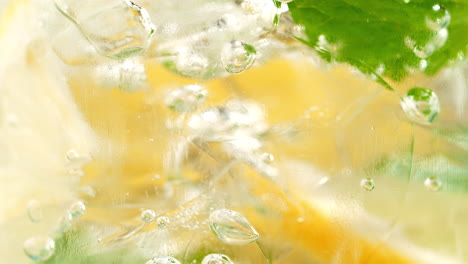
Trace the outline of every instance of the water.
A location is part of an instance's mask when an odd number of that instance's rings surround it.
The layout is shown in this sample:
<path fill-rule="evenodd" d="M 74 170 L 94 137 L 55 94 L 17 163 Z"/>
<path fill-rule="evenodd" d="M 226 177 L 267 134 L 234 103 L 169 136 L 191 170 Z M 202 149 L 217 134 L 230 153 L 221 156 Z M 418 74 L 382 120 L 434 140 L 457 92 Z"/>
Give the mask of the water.
<path fill-rule="evenodd" d="M 426 178 L 424 182 L 424 185 L 428 191 L 432 191 L 435 192 L 440 190 L 442 186 L 442 182 L 436 177 L 428 177 L 430 178 Z"/>
<path fill-rule="evenodd" d="M 141 214 L 141 220 L 144 222 L 149 223 L 153 222 L 156 216 L 156 213 L 152 210 L 144 210 Z"/>
<path fill-rule="evenodd" d="M 76 202 L 70 206 L 69 211 L 72 217 L 74 218 L 78 218 L 84 215 L 86 211 L 86 206 L 82 201 L 78 201 Z"/>
<path fill-rule="evenodd" d="M 204 88 L 198 85 L 188 85 L 181 87 L 170 92 L 169 92 L 165 98 L 165 104 L 172 110 L 179 112 L 191 112 L 195 110 L 206 100 L 208 93 Z"/>
<path fill-rule="evenodd" d="M 169 218 L 165 216 L 160 216 L 162 217 L 158 217 L 156 222 L 157 222 L 158 227 L 162 229 L 166 228 L 168 227 L 170 223 L 170 219 Z"/>
<path fill-rule="evenodd" d="M 411 89 L 410 89 L 402 99 L 400 103 L 403 110 L 410 119 L 416 122 L 424 124 L 429 124 L 433 122 L 440 112 L 440 107 L 439 100 L 435 92 L 426 88 L 416 87 Z"/>
<path fill-rule="evenodd" d="M 178 260 L 172 257 L 156 257 L 158 258 L 154 258 L 146 262 L 146 264 L 181 264 Z"/>
<path fill-rule="evenodd" d="M 230 258 L 225 255 L 221 254 L 210 254 L 206 256 L 205 256 L 202 261 L 201 264 L 233 264 L 233 263 L 230 259 Z"/>
<path fill-rule="evenodd" d="M 33 222 L 36 223 L 40 222 L 43 218 L 42 207 L 40 202 L 36 200 L 32 200 L 28 202 L 27 207 L 27 211 L 29 219 Z"/>
<path fill-rule="evenodd" d="M 113 58 L 123 58 L 143 53 L 150 44 L 151 38 L 155 31 L 155 27 L 152 22 L 146 10 L 128 0 L 124 1 L 107 1 L 103 0 L 89 1 L 59 0 L 55 0 L 56 7 L 79 28 L 81 32 L 93 45 L 101 54 Z"/>
<path fill-rule="evenodd" d="M 230 245 L 245 245 L 251 243 L 255 241 L 259 238 L 259 234 L 255 229 L 243 215 L 237 212 L 227 209 L 220 209 L 211 213 L 209 217 L 209 221 L 212 232 L 223 242 Z"/>
<path fill-rule="evenodd" d="M 53 239 L 49 237 L 43 236 L 45 237 L 40 236 L 34 237 L 28 239 L 24 242 L 23 247 L 24 251 L 29 258 L 35 261 L 44 261 L 50 258 L 54 254 L 55 250 L 55 243 Z"/>
<path fill-rule="evenodd" d="M 373 179 L 371 178 L 365 178 L 361 180 L 360 185 L 361 187 L 367 191 L 372 191 L 375 187 L 375 183 Z"/>
<path fill-rule="evenodd" d="M 224 46 L 221 52 L 221 61 L 223 64 L 226 71 L 233 74 L 237 74 L 242 72 L 252 66 L 255 61 L 256 57 L 256 51 L 254 47 L 248 44 L 244 43 L 240 41 L 231 41 Z"/>
<path fill-rule="evenodd" d="M 426 17 L 426 23 L 427 27 L 435 31 L 439 31 L 439 30 L 447 28 L 450 23 L 451 19 L 451 16 L 449 11 L 440 5 L 438 4 L 437 4 L 433 6 L 429 16 Z"/>

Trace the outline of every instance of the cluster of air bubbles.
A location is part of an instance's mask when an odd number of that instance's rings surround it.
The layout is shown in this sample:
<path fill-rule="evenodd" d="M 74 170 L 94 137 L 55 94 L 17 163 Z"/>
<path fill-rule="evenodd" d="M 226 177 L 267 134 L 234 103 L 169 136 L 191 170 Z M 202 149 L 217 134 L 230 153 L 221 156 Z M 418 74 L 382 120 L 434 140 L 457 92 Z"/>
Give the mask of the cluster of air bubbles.
<path fill-rule="evenodd" d="M 436 177 L 432 176 L 425 179 L 424 184 L 427 190 L 434 192 L 435 192 L 439 191 L 442 187 L 442 182 Z"/>
<path fill-rule="evenodd" d="M 259 234 L 246 218 L 246 217 L 239 213 L 228 209 L 218 209 L 210 214 L 209 218 L 209 222 L 211 230 L 217 237 L 220 240 L 224 243 L 231 245 L 245 245 L 254 242 L 259 238 Z"/>
<path fill-rule="evenodd" d="M 364 190 L 368 191 L 372 191 L 375 187 L 375 183 L 373 179 L 371 178 L 365 178 L 361 180 L 360 185 Z"/>
<path fill-rule="evenodd" d="M 223 106 L 208 109 L 194 116 L 189 120 L 188 125 L 193 135 L 205 141 L 227 141 L 242 138 L 255 138 L 265 132 L 269 128 L 265 121 L 265 114 L 263 108 L 259 105 L 253 102 L 244 100 L 230 100 Z"/>
<path fill-rule="evenodd" d="M 166 257 L 157 257 L 153 258 L 145 263 L 146 264 L 181 264 L 181 262 L 174 258 L 172 257 L 168 256 Z"/>
<path fill-rule="evenodd" d="M 432 8 L 429 14 L 426 18 L 426 25 L 428 29 L 432 32 L 428 42 L 424 43 L 418 43 L 409 36 L 405 37 L 405 42 L 406 46 L 413 50 L 414 54 L 421 59 L 425 59 L 431 56 L 435 52 L 444 46 L 448 38 L 448 27 L 451 20 L 451 16 L 448 10 L 436 3 Z M 422 68 L 426 69 L 427 65 Z"/>
<path fill-rule="evenodd" d="M 35 261 L 40 262 L 45 261 L 52 257 L 55 251 L 55 241 L 51 238 L 47 236 L 38 236 L 36 237 L 32 237 L 26 240 L 23 245 L 23 249 L 26 255 L 31 259 Z"/>
<path fill-rule="evenodd" d="M 187 85 L 171 91 L 167 94 L 164 101 L 167 107 L 174 111 L 179 112 L 192 112 L 198 108 L 206 99 L 208 94 L 207 90 L 201 86 L 192 84 L 193 85 Z"/>
<path fill-rule="evenodd" d="M 70 20 L 73 24 L 70 28 L 62 26 L 62 32 L 54 32 L 51 41 L 58 56 L 68 64 L 89 64 L 89 61 L 98 62 L 97 73 L 102 80 L 102 86 L 115 87 L 133 91 L 146 82 L 146 76 L 142 65 L 133 61 L 128 62 L 129 57 L 144 54 L 145 58 L 155 59 L 168 69 L 183 76 L 200 79 L 209 79 L 243 72 L 253 65 L 255 61 L 269 57 L 279 46 L 279 42 L 272 38 L 264 39 L 268 34 L 274 31 L 278 16 L 288 11 L 286 0 L 276 2 L 269 0 L 237 0 L 238 7 L 231 2 L 200 3 L 196 0 L 184 2 L 183 6 L 174 5 L 171 1 L 163 1 L 157 4 L 146 3 L 147 10 L 129 0 L 100 0 L 83 2 L 68 0 L 54 0 L 56 7 L 64 17 Z M 97 60 L 93 51 L 110 58 L 117 59 L 119 63 L 111 64 L 103 58 Z M 82 35 L 82 39 L 76 39 L 75 35 Z M 150 15 L 159 19 L 151 21 Z M 180 16 L 187 16 L 184 20 L 179 19 Z M 290 28 L 295 27 L 292 22 Z M 70 48 L 66 46 L 80 46 Z M 73 37 L 74 41 L 69 41 Z"/>
<path fill-rule="evenodd" d="M 439 100 L 435 92 L 426 88 L 416 87 L 409 90 L 402 98 L 400 103 L 403 110 L 408 117 L 412 120 L 419 123 L 424 124 L 429 124 L 433 122 L 438 115 L 440 111 L 440 107 Z"/>
<path fill-rule="evenodd" d="M 188 41 L 181 47 L 170 45 L 162 50 L 170 50 L 163 52 L 174 53 L 174 56 L 169 56 L 163 59 L 163 64 L 171 68 L 176 72 L 184 76 L 195 78 L 208 79 L 222 75 L 226 72 L 232 74 L 236 74 L 242 72 L 252 66 L 257 56 L 257 52 L 254 46 L 241 41 L 235 40 L 224 42 L 225 44 L 217 43 L 221 41 L 210 41 L 209 37 L 204 38 L 198 37 L 198 41 L 194 40 Z M 222 19 L 217 22 L 218 27 L 226 24 L 227 19 Z M 163 44 L 161 48 L 165 46 Z"/>
<path fill-rule="evenodd" d="M 76 25 L 82 33 L 91 43 L 99 53 L 112 58 L 124 58 L 145 52 L 150 43 L 151 38 L 155 31 L 155 27 L 151 21 L 149 15 L 145 9 L 128 0 L 122 1 L 113 0 L 109 1 L 102 0 L 85 2 L 70 0 L 55 0 L 55 4 L 58 10 L 62 13 Z"/>
<path fill-rule="evenodd" d="M 262 154 L 263 142 L 261 136 L 270 128 L 266 122 L 264 110 L 261 106 L 253 102 L 245 100 L 231 100 L 222 106 L 211 108 L 194 115 L 189 119 L 187 124 L 190 133 L 193 138 L 204 142 L 221 142 L 222 146 L 227 153 L 236 159 L 245 162 L 270 179 L 274 179 L 278 174 L 277 169 L 270 165 L 275 158 L 270 154 Z"/>
<path fill-rule="evenodd" d="M 188 1 L 186 6 L 179 8 L 174 16 L 186 15 L 189 23 L 184 20 L 167 18 L 167 14 L 164 14 L 164 21 L 158 31 L 157 39 L 164 38 L 155 49 L 154 53 L 165 67 L 181 75 L 193 78 L 210 79 L 231 74 L 237 74 L 249 68 L 257 61 L 269 57 L 279 42 L 272 38 L 264 39 L 274 28 L 274 18 L 278 11 L 273 0 L 241 0 L 233 2 L 212 2 L 205 4 L 194 1 Z M 155 17 L 164 12 L 155 10 Z M 195 12 L 199 16 L 193 16 Z M 204 18 L 203 14 L 208 14 Z"/>
<path fill-rule="evenodd" d="M 202 264 L 233 264 L 233 263 L 229 257 L 227 256 L 226 255 L 213 253 L 214 254 L 210 254 L 204 257 L 201 263 Z"/>
<path fill-rule="evenodd" d="M 168 217 L 164 216 L 161 216 L 157 218 L 156 222 L 158 227 L 162 229 L 164 229 L 168 227 L 170 223 L 170 219 Z"/>
<path fill-rule="evenodd" d="M 156 217 L 156 213 L 152 210 L 148 209 L 149 210 L 145 210 L 142 212 L 140 217 L 142 221 L 146 223 L 150 223 L 153 222 Z"/>

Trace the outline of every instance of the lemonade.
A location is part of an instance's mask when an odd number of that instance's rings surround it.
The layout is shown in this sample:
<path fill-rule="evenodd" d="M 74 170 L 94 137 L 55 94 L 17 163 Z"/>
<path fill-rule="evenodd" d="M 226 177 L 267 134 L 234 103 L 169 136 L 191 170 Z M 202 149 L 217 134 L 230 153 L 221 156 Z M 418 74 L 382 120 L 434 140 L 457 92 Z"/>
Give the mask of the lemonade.
<path fill-rule="evenodd" d="M 0 103 L 0 189 L 0 235 L 1 263 L 234 264 L 251 263 L 350 264 L 357 263 L 425 264 L 466 263 L 468 259 L 468 87 L 467 42 L 464 32 L 468 11 L 461 1 L 382 1 L 365 6 L 363 1 L 177 0 L 146 1 L 110 0 L 12 0 L 6 8 L 0 24 L 2 99 Z M 406 30 L 394 20 L 408 22 Z M 363 34 L 371 29 L 376 35 Z"/>

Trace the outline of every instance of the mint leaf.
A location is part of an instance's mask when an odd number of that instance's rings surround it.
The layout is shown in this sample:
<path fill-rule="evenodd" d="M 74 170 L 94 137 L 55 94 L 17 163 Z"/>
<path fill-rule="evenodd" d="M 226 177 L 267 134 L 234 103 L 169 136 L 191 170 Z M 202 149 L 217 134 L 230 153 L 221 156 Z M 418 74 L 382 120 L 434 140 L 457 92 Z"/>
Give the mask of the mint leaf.
<path fill-rule="evenodd" d="M 419 69 L 429 74 L 434 74 L 451 61 L 466 55 L 468 44 L 468 0 L 411 0 L 408 4 L 401 0 L 381 0 L 377 1 L 363 0 L 295 0 L 289 4 L 290 13 L 296 23 L 304 26 L 307 39 L 301 41 L 315 49 L 328 62 L 334 61 L 347 63 L 367 74 L 380 75 L 398 81 L 406 77 L 411 69 Z"/>

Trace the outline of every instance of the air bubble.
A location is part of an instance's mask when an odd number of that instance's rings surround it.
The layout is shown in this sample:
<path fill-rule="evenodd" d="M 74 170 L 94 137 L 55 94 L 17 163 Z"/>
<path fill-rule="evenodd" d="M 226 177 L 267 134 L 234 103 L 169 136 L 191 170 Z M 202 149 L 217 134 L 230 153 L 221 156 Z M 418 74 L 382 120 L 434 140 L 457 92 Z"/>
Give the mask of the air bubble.
<path fill-rule="evenodd" d="M 44 261 L 50 258 L 54 254 L 55 250 L 55 243 L 53 239 L 49 237 L 37 236 L 39 237 L 33 237 L 28 239 L 24 242 L 23 247 L 24 251 L 29 258 L 35 261 Z"/>
<path fill-rule="evenodd" d="M 156 221 L 157 222 L 157 226 L 162 229 L 164 229 L 168 227 L 170 223 L 170 219 L 169 218 L 165 216 L 160 216 L 162 217 L 158 217 Z"/>
<path fill-rule="evenodd" d="M 225 255 L 221 254 L 210 254 L 206 256 L 205 256 L 202 261 L 201 264 L 233 264 L 233 263 L 230 259 L 230 258 Z"/>
<path fill-rule="evenodd" d="M 73 218 L 72 214 L 68 211 L 66 211 L 64 215 L 60 218 L 58 222 L 57 231 L 58 235 L 59 235 L 64 232 L 68 231 L 71 227 L 72 226 Z"/>
<path fill-rule="evenodd" d="M 375 183 L 373 179 L 371 178 L 365 178 L 361 180 L 360 185 L 361 187 L 367 191 L 372 191 L 375 187 Z"/>
<path fill-rule="evenodd" d="M 209 66 L 209 59 L 204 56 L 200 54 L 193 52 L 184 51 L 180 51 L 175 62 L 175 67 L 178 73 L 184 76 L 195 78 L 203 78 L 207 74 Z"/>
<path fill-rule="evenodd" d="M 84 215 L 84 214 L 86 210 L 86 206 L 82 201 L 78 201 L 71 205 L 69 211 L 73 219 L 74 218 L 78 218 Z"/>
<path fill-rule="evenodd" d="M 403 110 L 410 119 L 419 123 L 426 124 L 431 124 L 440 112 L 440 107 L 439 100 L 435 92 L 429 89 L 418 87 L 414 88 L 410 89 L 407 93 L 402 99 L 400 104 Z"/>
<path fill-rule="evenodd" d="M 432 11 L 428 17 L 426 17 L 426 23 L 427 27 L 435 31 L 439 31 L 439 30 L 447 28 L 450 23 L 451 19 L 451 16 L 448 10 L 438 4 L 437 4 L 432 7 Z"/>
<path fill-rule="evenodd" d="M 66 154 L 67 159 L 70 161 L 74 161 L 79 159 L 80 157 L 80 156 L 76 150 L 72 149 L 70 149 Z"/>
<path fill-rule="evenodd" d="M 444 28 L 436 32 L 436 33 L 432 38 L 430 42 L 430 44 L 434 46 L 437 50 L 438 49 L 442 48 L 445 44 L 448 38 L 448 30 Z"/>
<path fill-rule="evenodd" d="M 421 61 L 420 59 L 419 68 L 422 72 L 423 71 L 427 69 L 428 64 L 427 60 L 423 59 Z"/>
<path fill-rule="evenodd" d="M 37 223 L 41 221 L 43 217 L 42 211 L 42 207 L 40 202 L 36 200 L 30 200 L 27 205 L 27 211 L 29 218 L 32 222 Z"/>
<path fill-rule="evenodd" d="M 421 47 L 422 46 L 415 46 L 413 49 L 414 54 L 418 57 L 418 58 L 425 59 L 429 57 L 435 52 L 436 48 L 434 44 L 433 43 L 429 43 L 425 45 Z"/>
<path fill-rule="evenodd" d="M 430 177 L 425 179 L 424 184 L 427 190 L 435 192 L 440 190 L 442 186 L 442 182 L 436 177 Z"/>
<path fill-rule="evenodd" d="M 144 210 L 141 214 L 141 220 L 144 222 L 149 223 L 153 222 L 156 216 L 156 213 L 152 210 Z"/>
<path fill-rule="evenodd" d="M 198 85 L 186 85 L 170 92 L 165 98 L 165 104 L 172 110 L 179 112 L 191 112 L 195 110 L 206 100 L 208 92 L 202 87 Z"/>
<path fill-rule="evenodd" d="M 252 66 L 256 58 L 256 51 L 254 47 L 248 44 L 244 43 L 240 41 L 231 41 L 224 46 L 221 52 L 221 60 L 227 72 L 234 74 L 240 73 Z"/>
<path fill-rule="evenodd" d="M 255 229 L 243 215 L 237 212 L 227 209 L 220 209 L 211 213 L 209 219 L 210 226 L 213 233 L 223 242 L 230 245 L 245 245 L 251 243 L 255 241 L 259 238 L 259 234 Z"/>

